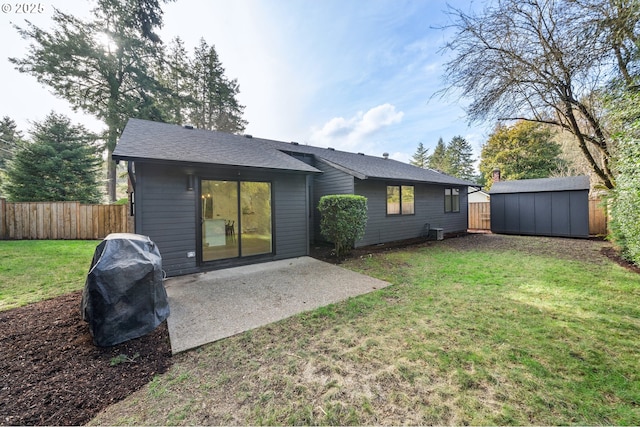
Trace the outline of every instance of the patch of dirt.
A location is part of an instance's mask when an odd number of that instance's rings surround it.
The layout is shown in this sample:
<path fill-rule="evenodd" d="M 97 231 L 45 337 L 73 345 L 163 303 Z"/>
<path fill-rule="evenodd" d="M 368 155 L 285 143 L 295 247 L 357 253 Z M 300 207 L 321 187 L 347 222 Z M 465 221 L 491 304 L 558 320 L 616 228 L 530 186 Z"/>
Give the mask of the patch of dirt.
<path fill-rule="evenodd" d="M 350 259 L 356 259 L 375 254 L 406 249 L 441 245 L 458 250 L 482 250 L 505 251 L 513 250 L 529 252 L 531 254 L 586 261 L 601 265 L 608 258 L 629 269 L 640 273 L 640 268 L 632 264 L 620 257 L 619 253 L 610 243 L 598 238 L 588 239 L 578 239 L 555 237 L 505 235 L 486 233 L 471 233 L 463 235 L 449 235 L 442 241 L 427 240 L 420 238 L 396 241 L 378 245 L 367 246 L 353 249 L 350 253 L 337 258 L 332 245 L 322 244 L 312 245 L 310 256 L 334 264 L 340 264 Z M 527 245 L 522 245 L 524 240 Z"/>
<path fill-rule="evenodd" d="M 172 362 L 168 331 L 165 321 L 150 334 L 112 347 L 102 348 L 94 346 L 87 322 L 83 322 L 80 310 L 81 291 L 0 313 L 0 411 L 0 425 L 82 425 L 89 421 L 102 409 L 125 398 L 146 384 L 156 375 L 167 371 Z M 120 363 L 111 365 L 121 356 Z"/>
<path fill-rule="evenodd" d="M 612 247 L 604 247 L 601 249 L 601 253 L 613 261 L 624 267 L 629 270 L 634 272 L 640 274 L 640 267 L 632 263 L 625 259 L 621 256 L 619 251 Z"/>

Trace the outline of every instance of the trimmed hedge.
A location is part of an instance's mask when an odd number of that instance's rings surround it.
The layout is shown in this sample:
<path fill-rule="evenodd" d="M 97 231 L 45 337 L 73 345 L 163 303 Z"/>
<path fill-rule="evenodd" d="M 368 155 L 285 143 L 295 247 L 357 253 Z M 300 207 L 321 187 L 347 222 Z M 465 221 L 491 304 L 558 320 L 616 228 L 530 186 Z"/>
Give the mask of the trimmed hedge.
<path fill-rule="evenodd" d="M 612 238 L 620 247 L 624 257 L 640 267 L 640 141 L 631 139 L 619 140 L 620 154 L 617 163 L 618 171 L 616 187 L 613 193 L 611 232 Z"/>
<path fill-rule="evenodd" d="M 326 195 L 321 198 L 318 205 L 321 216 L 320 228 L 322 236 L 334 243 L 337 257 L 351 249 L 356 241 L 364 236 L 367 219 L 367 200 L 365 197 L 356 195 Z"/>
<path fill-rule="evenodd" d="M 615 92 L 611 95 L 608 105 L 614 130 L 613 137 L 617 144 L 613 159 L 616 172 L 616 188 L 612 191 L 611 206 L 611 233 L 610 237 L 620 248 L 624 257 L 640 267 L 640 92 L 637 86 L 632 88 L 624 87 L 621 92 Z"/>

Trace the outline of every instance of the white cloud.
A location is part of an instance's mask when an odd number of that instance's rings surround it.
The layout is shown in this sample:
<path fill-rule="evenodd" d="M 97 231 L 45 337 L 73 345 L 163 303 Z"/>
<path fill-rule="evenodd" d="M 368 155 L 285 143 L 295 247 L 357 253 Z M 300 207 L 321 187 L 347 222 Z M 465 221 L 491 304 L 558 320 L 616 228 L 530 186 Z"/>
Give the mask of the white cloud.
<path fill-rule="evenodd" d="M 403 111 L 396 111 L 396 107 L 388 103 L 386 103 L 370 109 L 364 113 L 360 111 L 352 117 L 347 119 L 343 117 L 335 117 L 326 122 L 321 128 L 312 128 L 310 139 L 312 145 L 337 147 L 347 150 L 353 150 L 357 147 L 371 147 L 373 141 L 369 140 L 377 133 L 390 126 L 401 122 L 404 115 Z"/>

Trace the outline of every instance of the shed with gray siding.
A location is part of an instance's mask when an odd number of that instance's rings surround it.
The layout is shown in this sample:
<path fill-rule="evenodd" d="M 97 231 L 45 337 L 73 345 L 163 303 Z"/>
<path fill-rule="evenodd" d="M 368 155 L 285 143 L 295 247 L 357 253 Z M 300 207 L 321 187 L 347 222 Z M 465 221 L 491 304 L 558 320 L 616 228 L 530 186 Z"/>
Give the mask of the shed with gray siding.
<path fill-rule="evenodd" d="M 494 183 L 490 191 L 491 199 L 491 231 L 495 233 L 508 234 L 572 237 L 589 238 L 589 211 L 588 202 L 590 183 L 588 176 L 535 179 L 508 181 L 501 181 Z"/>

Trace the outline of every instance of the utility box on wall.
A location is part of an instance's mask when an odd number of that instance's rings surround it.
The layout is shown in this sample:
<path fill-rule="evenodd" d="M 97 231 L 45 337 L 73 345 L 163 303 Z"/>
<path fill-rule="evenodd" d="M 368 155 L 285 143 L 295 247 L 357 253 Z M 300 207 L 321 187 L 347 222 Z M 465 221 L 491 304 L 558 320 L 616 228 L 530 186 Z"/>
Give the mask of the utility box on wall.
<path fill-rule="evenodd" d="M 501 181 L 494 183 L 490 191 L 491 199 L 491 229 L 492 233 L 589 238 L 589 203 L 588 199 L 590 184 L 588 175 L 578 177 L 533 179 L 509 181 Z"/>

